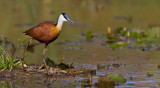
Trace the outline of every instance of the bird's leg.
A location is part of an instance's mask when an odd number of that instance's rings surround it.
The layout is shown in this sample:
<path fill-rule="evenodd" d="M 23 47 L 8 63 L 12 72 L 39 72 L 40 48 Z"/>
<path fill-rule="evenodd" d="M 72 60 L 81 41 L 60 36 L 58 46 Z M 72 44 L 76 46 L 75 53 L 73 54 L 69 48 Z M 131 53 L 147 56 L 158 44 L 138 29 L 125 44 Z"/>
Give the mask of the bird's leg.
<path fill-rule="evenodd" d="M 22 58 L 20 59 L 22 62 L 22 66 L 25 70 L 24 64 L 26 64 L 26 62 L 24 60 L 25 53 L 28 47 L 28 46 L 32 40 L 33 39 L 29 39 L 26 46 L 25 46 Z"/>
<path fill-rule="evenodd" d="M 45 58 L 45 54 L 47 49 L 47 45 L 45 45 L 45 47 L 43 51 L 42 58 L 44 65 L 46 69 L 48 75 L 49 75 L 48 68 L 46 64 Z"/>

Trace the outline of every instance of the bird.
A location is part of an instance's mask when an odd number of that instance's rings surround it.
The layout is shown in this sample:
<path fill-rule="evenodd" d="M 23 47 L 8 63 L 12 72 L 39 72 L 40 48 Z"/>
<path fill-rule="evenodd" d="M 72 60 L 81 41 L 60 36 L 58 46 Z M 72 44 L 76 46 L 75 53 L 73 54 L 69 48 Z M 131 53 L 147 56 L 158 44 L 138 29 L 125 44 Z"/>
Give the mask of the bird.
<path fill-rule="evenodd" d="M 57 22 L 46 21 L 39 24 L 34 27 L 33 27 L 29 29 L 24 32 L 26 36 L 27 35 L 30 35 L 28 36 L 33 37 L 29 40 L 28 41 L 28 42 L 24 50 L 22 60 L 22 67 L 25 62 L 24 59 L 25 53 L 30 42 L 31 41 L 34 39 L 40 42 L 40 43 L 44 43 L 45 45 L 42 55 L 42 57 L 43 63 L 46 69 L 47 73 L 48 74 L 49 74 L 47 65 L 46 64 L 45 59 L 45 55 L 47 48 L 48 44 L 49 44 L 57 39 L 59 35 L 61 32 L 63 23 L 66 21 L 73 23 L 73 22 L 66 13 L 61 13 L 59 16 L 58 20 L 57 21 Z"/>

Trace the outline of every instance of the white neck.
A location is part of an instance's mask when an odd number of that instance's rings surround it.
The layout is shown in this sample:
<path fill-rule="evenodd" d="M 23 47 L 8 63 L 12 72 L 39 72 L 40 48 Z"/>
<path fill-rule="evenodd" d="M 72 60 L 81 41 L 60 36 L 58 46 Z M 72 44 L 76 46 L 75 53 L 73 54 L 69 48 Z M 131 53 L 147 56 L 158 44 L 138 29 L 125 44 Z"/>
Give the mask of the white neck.
<path fill-rule="evenodd" d="M 58 19 L 57 26 L 58 30 L 61 30 L 62 29 L 63 21 L 60 19 Z"/>
<path fill-rule="evenodd" d="M 67 21 L 62 14 L 61 14 L 58 19 L 57 26 L 58 30 L 61 30 L 62 28 L 63 22 L 66 21 Z"/>

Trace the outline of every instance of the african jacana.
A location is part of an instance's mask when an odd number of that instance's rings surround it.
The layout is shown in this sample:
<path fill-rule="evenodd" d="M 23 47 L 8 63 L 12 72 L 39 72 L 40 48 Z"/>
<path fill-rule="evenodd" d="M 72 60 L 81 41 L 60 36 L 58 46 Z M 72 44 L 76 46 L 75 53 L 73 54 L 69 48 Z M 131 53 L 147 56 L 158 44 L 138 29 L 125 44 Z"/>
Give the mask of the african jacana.
<path fill-rule="evenodd" d="M 58 19 L 57 23 L 51 22 L 43 22 L 32 28 L 25 31 L 24 33 L 27 35 L 31 36 L 32 38 L 33 39 L 34 39 L 40 42 L 40 43 L 44 43 L 45 45 L 45 47 L 42 55 L 42 59 L 45 67 L 47 71 L 48 74 L 48 70 L 44 57 L 48 44 L 52 42 L 57 39 L 62 29 L 63 22 L 66 21 L 73 23 L 72 19 L 71 21 L 69 17 L 66 13 L 61 13 Z M 29 43 L 29 41 L 27 45 L 25 48 L 24 52 L 24 54 L 26 50 Z M 24 55 L 23 53 L 23 57 L 24 59 Z M 24 62 L 24 61 L 22 58 L 23 62 Z M 23 63 L 22 64 L 23 66 Z"/>

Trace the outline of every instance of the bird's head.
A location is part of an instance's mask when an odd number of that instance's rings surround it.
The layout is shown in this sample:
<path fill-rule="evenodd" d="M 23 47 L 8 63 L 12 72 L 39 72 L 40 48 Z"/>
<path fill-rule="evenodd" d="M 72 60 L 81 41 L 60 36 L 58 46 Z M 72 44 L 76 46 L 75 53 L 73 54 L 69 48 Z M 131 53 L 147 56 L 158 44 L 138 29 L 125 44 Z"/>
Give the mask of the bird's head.
<path fill-rule="evenodd" d="M 73 22 L 66 13 L 61 13 L 59 17 L 59 19 L 63 21 L 67 21 L 73 23 Z"/>

